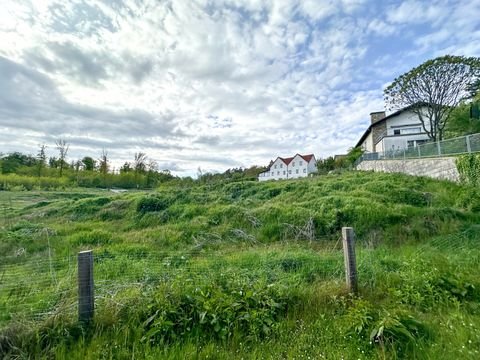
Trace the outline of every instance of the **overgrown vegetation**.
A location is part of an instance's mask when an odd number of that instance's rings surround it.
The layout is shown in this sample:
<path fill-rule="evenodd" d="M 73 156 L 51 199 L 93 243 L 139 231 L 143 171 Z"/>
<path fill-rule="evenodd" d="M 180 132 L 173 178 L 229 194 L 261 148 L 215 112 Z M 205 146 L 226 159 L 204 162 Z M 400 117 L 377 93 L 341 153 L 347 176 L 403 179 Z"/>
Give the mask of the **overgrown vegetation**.
<path fill-rule="evenodd" d="M 479 188 L 397 174 L 345 172 L 320 177 L 291 181 L 262 183 L 246 181 L 199 183 L 165 183 L 155 191 L 118 194 L 102 191 L 78 192 L 0 191 L 0 352 L 3 357 L 88 358 L 217 358 L 223 359 L 260 358 L 330 358 L 359 359 L 410 358 L 477 359 L 480 347 L 480 284 L 478 277 L 480 254 L 480 195 Z M 94 324 L 83 329 L 76 321 L 75 258 L 77 251 L 92 248 L 95 254 L 96 310 Z M 354 226 L 357 236 L 357 256 L 360 285 L 359 296 L 351 296 L 345 292 L 342 254 L 339 234 L 342 226 Z"/>
<path fill-rule="evenodd" d="M 456 165 L 459 172 L 461 181 L 469 185 L 476 187 L 480 186 L 480 154 L 468 154 L 460 156 L 456 159 Z"/>

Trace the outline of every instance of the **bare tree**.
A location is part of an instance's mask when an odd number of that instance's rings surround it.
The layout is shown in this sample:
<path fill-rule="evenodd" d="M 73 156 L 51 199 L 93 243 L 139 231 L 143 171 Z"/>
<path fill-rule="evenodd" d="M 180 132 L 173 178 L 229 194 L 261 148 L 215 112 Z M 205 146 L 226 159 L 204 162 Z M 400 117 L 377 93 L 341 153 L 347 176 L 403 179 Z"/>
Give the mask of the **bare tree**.
<path fill-rule="evenodd" d="M 133 166 L 136 173 L 144 173 L 147 169 L 147 156 L 145 153 L 139 152 L 140 153 L 135 153 Z"/>
<path fill-rule="evenodd" d="M 385 99 L 390 109 L 408 107 L 418 116 L 424 130 L 433 141 L 442 140 L 445 127 L 452 111 L 462 100 L 470 95 L 469 90 L 473 84 L 480 76 L 480 58 L 474 57 L 452 56 L 448 55 L 427 61 L 395 79 L 384 91 Z"/>
<path fill-rule="evenodd" d="M 46 145 L 42 144 L 39 149 L 37 156 L 38 163 L 37 164 L 37 168 L 38 174 L 37 172 L 38 177 L 41 177 L 42 176 L 42 172 L 46 165 Z"/>
<path fill-rule="evenodd" d="M 99 172 L 105 176 L 103 177 L 105 177 L 109 170 L 109 166 L 108 153 L 105 149 L 102 149 L 102 153 L 100 157 L 100 159 L 98 159 Z"/>
<path fill-rule="evenodd" d="M 107 177 L 109 169 L 109 165 L 108 154 L 106 150 L 102 148 L 102 153 L 99 159 L 98 160 L 98 167 L 99 171 L 102 175 L 103 181 L 103 186 L 107 188 Z"/>
<path fill-rule="evenodd" d="M 157 172 L 158 170 L 158 164 L 155 160 L 151 159 L 150 158 L 147 165 L 148 171 L 153 172 Z"/>
<path fill-rule="evenodd" d="M 68 165 L 65 160 L 66 159 L 69 148 L 69 144 L 64 140 L 63 139 L 59 139 L 56 143 L 56 147 L 59 152 L 59 156 L 58 163 L 59 161 L 60 178 L 63 174 L 63 170 L 66 166 L 65 165 L 69 166 Z"/>

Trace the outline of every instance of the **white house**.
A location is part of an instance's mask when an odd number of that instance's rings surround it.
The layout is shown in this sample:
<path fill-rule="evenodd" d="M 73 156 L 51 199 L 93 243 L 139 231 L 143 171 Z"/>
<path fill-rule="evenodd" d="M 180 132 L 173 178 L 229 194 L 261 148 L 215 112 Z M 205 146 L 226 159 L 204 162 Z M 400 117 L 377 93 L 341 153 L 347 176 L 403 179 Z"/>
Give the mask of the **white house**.
<path fill-rule="evenodd" d="M 413 107 L 407 107 L 393 113 L 386 115 L 384 111 L 371 113 L 371 123 L 356 145 L 356 147 L 360 147 L 364 149 L 366 153 L 385 153 L 391 151 L 396 151 L 414 147 L 425 142 L 429 141 L 429 137 L 424 130 L 418 116 L 410 109 Z"/>
<path fill-rule="evenodd" d="M 258 177 L 259 181 L 287 179 L 292 179 L 296 178 L 307 177 L 308 175 L 317 171 L 316 164 L 316 160 L 313 154 L 304 155 L 296 154 L 294 157 L 285 158 L 277 157 L 275 161 L 271 161 L 266 171 L 262 173 L 260 173 Z"/>

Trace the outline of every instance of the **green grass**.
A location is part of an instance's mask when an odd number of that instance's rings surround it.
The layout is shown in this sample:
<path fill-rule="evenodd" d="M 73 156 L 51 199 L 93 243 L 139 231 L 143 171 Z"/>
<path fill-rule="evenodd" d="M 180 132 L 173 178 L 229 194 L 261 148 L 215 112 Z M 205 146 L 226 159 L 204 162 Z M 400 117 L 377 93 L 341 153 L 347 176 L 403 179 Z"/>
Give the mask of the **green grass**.
<path fill-rule="evenodd" d="M 480 193 L 477 189 L 446 182 L 394 174 L 348 172 L 343 174 L 286 182 L 244 182 L 190 186 L 165 186 L 151 192 L 131 192 L 119 195 L 105 191 L 21 192 L 0 192 L 0 353 L 7 357 L 83 358 L 202 358 L 235 359 L 321 358 L 368 359 L 376 358 L 477 359 L 480 346 L 480 213 Z M 76 253 L 93 248 L 95 256 L 96 308 L 94 324 L 86 328 L 76 322 Z M 360 294 L 356 297 L 347 294 L 344 283 L 343 256 L 339 239 L 341 226 L 354 226 L 357 236 L 357 254 Z"/>

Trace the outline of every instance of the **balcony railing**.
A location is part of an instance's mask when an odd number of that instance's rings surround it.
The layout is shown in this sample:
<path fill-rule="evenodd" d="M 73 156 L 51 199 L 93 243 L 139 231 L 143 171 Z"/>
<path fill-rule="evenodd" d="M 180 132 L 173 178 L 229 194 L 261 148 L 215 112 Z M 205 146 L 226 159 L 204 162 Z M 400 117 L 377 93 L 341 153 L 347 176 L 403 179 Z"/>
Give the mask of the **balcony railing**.
<path fill-rule="evenodd" d="M 444 140 L 435 142 L 428 142 L 412 147 L 401 149 L 393 149 L 385 152 L 365 153 L 356 161 L 355 166 L 364 161 L 388 159 L 407 159 L 418 158 L 437 157 L 455 155 L 478 152 L 480 152 L 480 133 Z"/>

